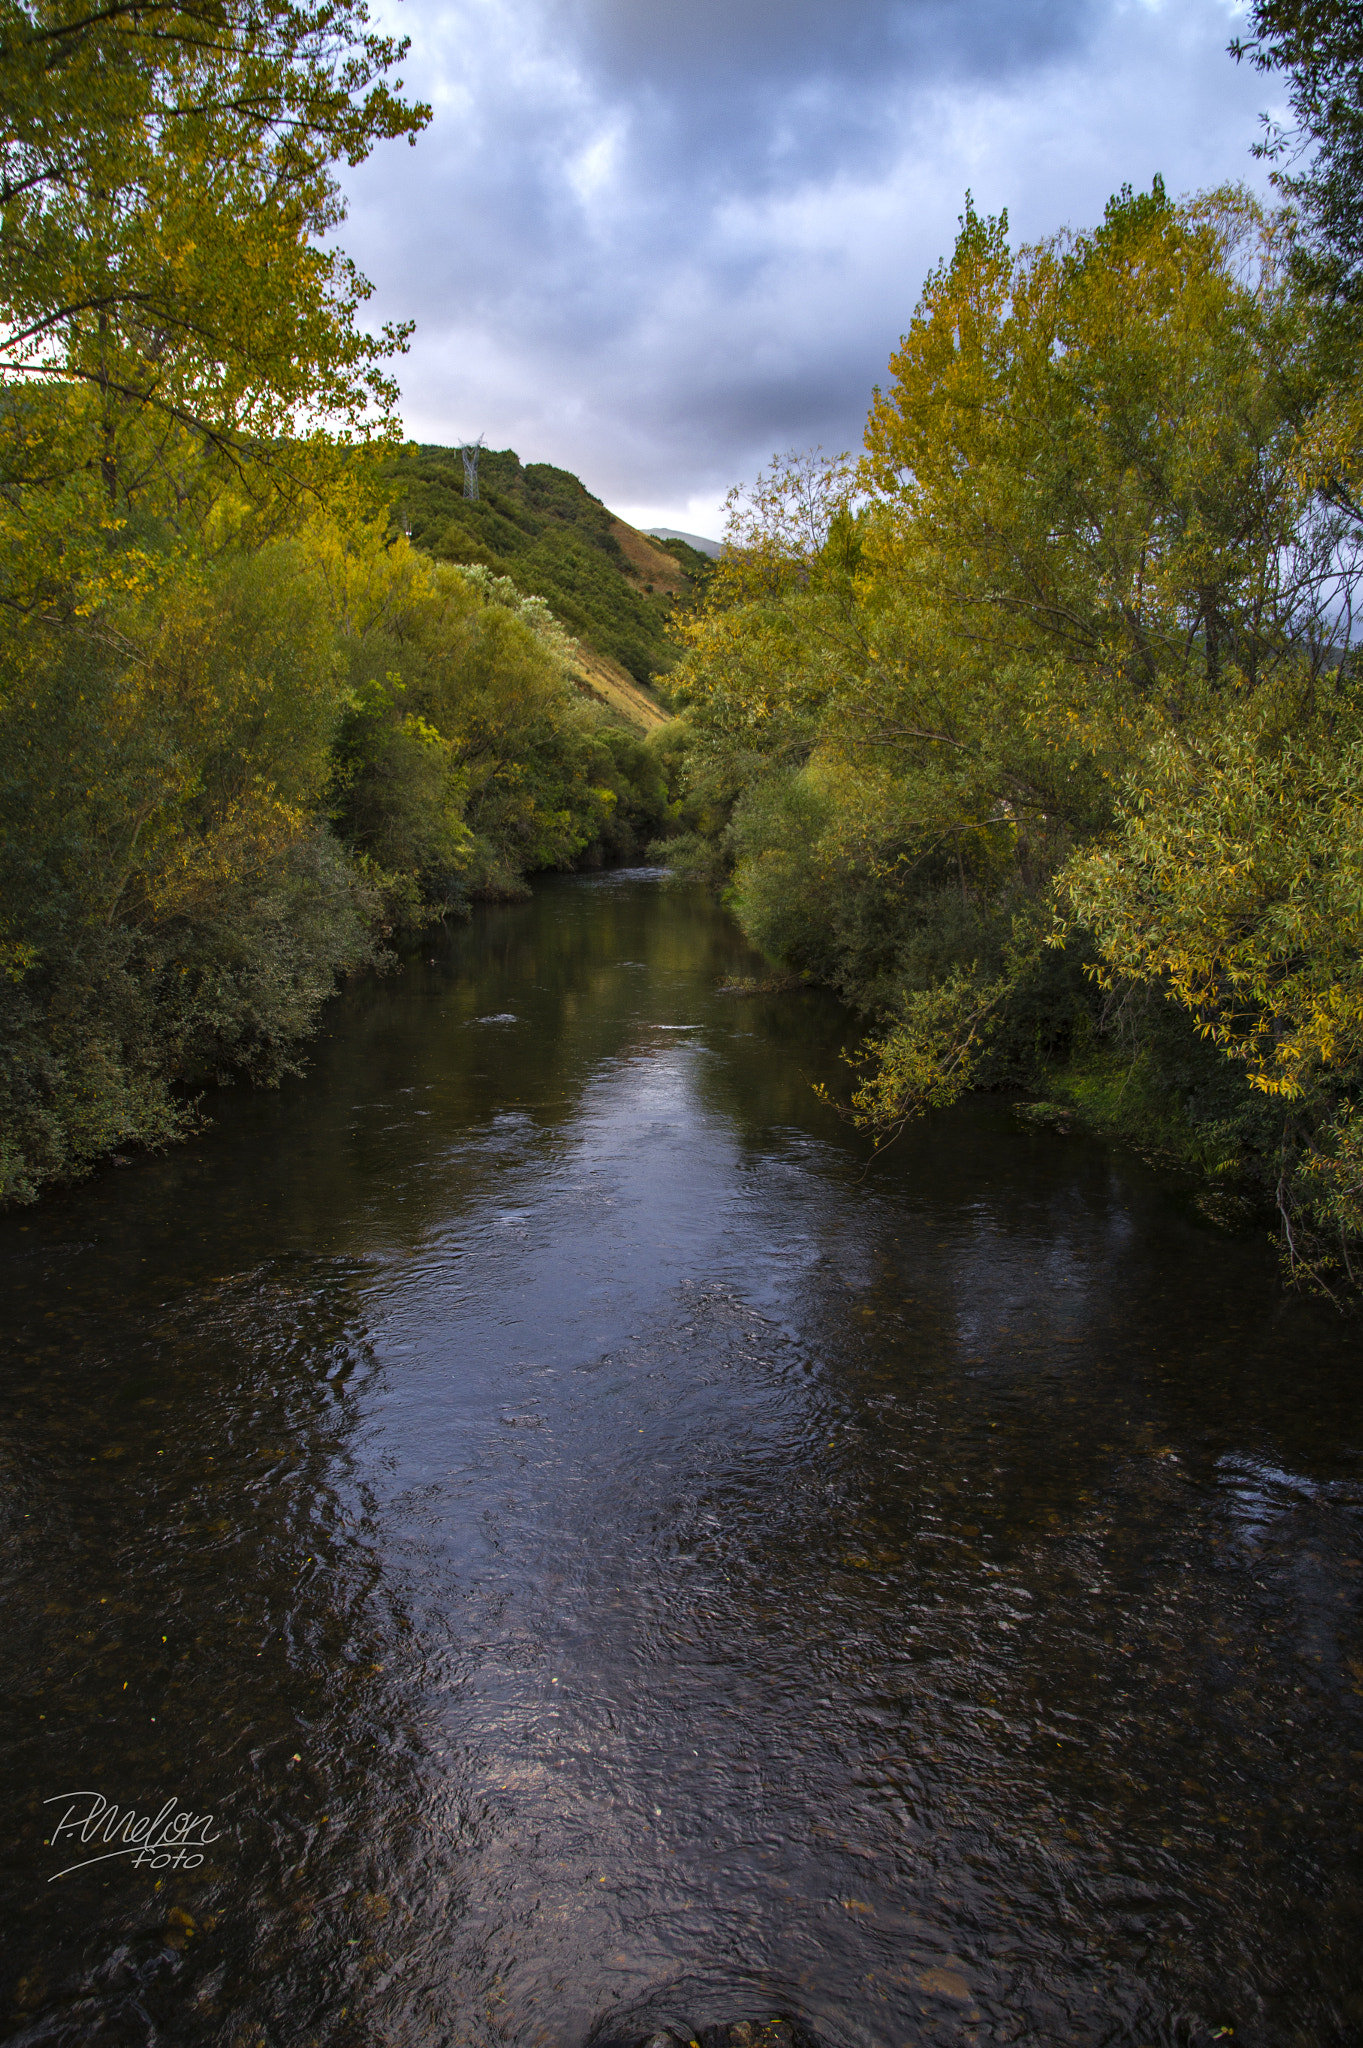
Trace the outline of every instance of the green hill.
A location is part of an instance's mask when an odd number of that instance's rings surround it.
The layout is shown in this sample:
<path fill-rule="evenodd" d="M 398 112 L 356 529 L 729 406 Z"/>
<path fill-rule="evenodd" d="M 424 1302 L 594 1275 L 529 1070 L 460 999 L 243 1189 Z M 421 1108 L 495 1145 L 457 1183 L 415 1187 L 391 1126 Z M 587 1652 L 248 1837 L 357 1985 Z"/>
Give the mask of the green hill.
<path fill-rule="evenodd" d="M 709 561 L 683 541 L 654 541 L 619 520 L 570 473 L 546 464 L 523 465 L 514 450 L 480 451 L 477 501 L 466 498 L 460 450 L 421 444 L 395 460 L 390 473 L 407 486 L 394 508 L 395 523 L 409 532 L 413 542 L 437 558 L 455 563 L 479 563 L 511 579 L 524 594 L 541 596 L 587 650 L 623 668 L 641 686 L 671 671 L 679 653 L 668 631 L 674 606 L 685 601 L 711 570 Z"/>

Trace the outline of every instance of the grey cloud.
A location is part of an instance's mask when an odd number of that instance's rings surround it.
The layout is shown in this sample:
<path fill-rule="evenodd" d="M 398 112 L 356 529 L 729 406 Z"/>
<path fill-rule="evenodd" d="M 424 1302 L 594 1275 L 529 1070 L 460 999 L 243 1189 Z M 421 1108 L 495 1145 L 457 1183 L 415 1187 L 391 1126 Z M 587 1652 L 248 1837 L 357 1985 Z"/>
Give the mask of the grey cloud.
<path fill-rule="evenodd" d="M 574 58 L 605 96 L 622 95 L 637 115 L 631 140 L 639 171 L 680 178 L 695 193 L 737 176 L 761 186 L 884 158 L 896 146 L 902 95 L 944 82 L 1010 76 L 1080 48 L 1109 10 L 1108 0 L 850 0 L 624 0 L 581 0 L 540 19 L 571 23 Z"/>
<path fill-rule="evenodd" d="M 565 14 L 577 27 L 578 47 L 601 69 L 635 86 L 647 83 L 664 95 L 678 90 L 752 89 L 809 78 L 865 80 L 908 69 L 920 77 L 946 72 L 991 76 L 1072 46 L 1101 9 L 1072 0 L 856 0 L 692 0 L 581 0 Z"/>
<path fill-rule="evenodd" d="M 379 317 L 417 317 L 419 338 L 402 372 L 410 428 L 428 439 L 477 432 L 577 470 L 605 498 L 687 526 L 687 500 L 716 495 L 779 446 L 856 443 L 872 384 L 909 317 L 926 269 L 950 245 L 965 186 L 1028 235 L 1096 216 L 1110 190 L 1161 169 L 1175 190 L 1246 174 L 1262 85 L 1223 55 L 1234 23 L 1225 0 L 955 0 L 868 0 L 856 7 L 783 0 L 407 0 L 397 19 L 414 40 L 408 86 L 435 98 L 437 119 L 415 150 L 379 154 L 353 178 L 346 244 L 376 281 Z"/>

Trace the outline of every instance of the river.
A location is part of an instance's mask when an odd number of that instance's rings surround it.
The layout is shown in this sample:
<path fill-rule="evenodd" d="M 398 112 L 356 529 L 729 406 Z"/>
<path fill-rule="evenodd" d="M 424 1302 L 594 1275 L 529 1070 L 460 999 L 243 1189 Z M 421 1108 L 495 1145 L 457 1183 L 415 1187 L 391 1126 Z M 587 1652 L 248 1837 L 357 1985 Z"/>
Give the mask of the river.
<path fill-rule="evenodd" d="M 762 969 L 722 911 L 639 870 L 548 880 L 527 905 L 486 909 L 332 1006 L 309 1075 L 276 1093 L 224 1092 L 205 1137 L 161 1159 L 133 1161 L 0 1226 L 9 1338 L 2 1368 L 8 1848 L 1 1872 L 7 2042 L 293 2048 L 568 2048 L 785 2017 L 789 2039 L 835 2048 L 998 2042 L 1109 2048 L 1321 2048 L 1363 2040 L 1363 1635 L 1363 1385 L 1358 1326 L 1280 1292 L 1263 1234 L 1229 1235 L 1199 1217 L 1186 1192 L 1129 1153 L 1020 1125 L 1006 1100 L 982 1097 L 911 1131 L 880 1160 L 810 1089 L 837 1074 L 852 1020 L 823 994 L 734 998 L 718 982 Z M 151 1817 L 171 1801 L 197 1822 L 196 1855 L 108 1854 L 108 1809 Z M 105 1835 L 78 1830 L 104 1799 Z"/>

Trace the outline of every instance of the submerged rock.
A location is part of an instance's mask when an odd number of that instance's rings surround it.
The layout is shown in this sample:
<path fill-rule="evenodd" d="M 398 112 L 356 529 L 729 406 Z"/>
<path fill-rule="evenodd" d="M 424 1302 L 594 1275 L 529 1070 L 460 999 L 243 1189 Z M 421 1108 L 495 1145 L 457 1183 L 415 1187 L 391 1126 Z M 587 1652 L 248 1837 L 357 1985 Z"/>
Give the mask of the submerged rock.
<path fill-rule="evenodd" d="M 785 2018 L 777 2017 L 761 2020 L 745 2020 L 699 2030 L 700 2048 L 813 2048 L 810 2037 Z"/>
<path fill-rule="evenodd" d="M 817 2048 L 811 2036 L 789 2020 L 780 2016 L 763 2019 L 737 2021 L 704 2026 L 692 2032 L 679 2033 L 670 2029 L 655 2030 L 635 2043 L 633 2048 Z"/>

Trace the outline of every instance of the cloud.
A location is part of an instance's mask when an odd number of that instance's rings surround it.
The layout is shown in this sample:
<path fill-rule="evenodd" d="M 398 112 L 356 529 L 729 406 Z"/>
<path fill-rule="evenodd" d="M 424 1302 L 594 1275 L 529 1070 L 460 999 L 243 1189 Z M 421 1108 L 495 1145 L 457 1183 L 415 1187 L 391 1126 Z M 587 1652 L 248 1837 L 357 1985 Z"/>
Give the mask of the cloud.
<path fill-rule="evenodd" d="M 607 501 L 639 518 L 712 530 L 724 490 L 781 447 L 857 444 L 871 388 L 910 317 L 926 269 L 950 247 L 966 187 L 1028 238 L 1096 218 L 1110 191 L 1161 172 L 1175 191 L 1254 175 L 1248 153 L 1266 84 L 1224 54 L 1239 16 L 1222 0 L 750 0 L 407 0 L 395 18 L 414 41 L 406 85 L 435 104 L 435 120 L 414 151 L 387 150 L 352 175 L 346 245 L 375 281 L 378 318 L 416 317 L 418 336 L 401 370 L 409 432 L 446 442 L 473 433 L 574 470 Z"/>
<path fill-rule="evenodd" d="M 979 73 L 1073 41 L 1087 12 L 1080 0 L 951 0 L 760 0 L 636 0 L 577 0 L 577 4 L 556 11 L 558 20 L 572 23 L 576 42 L 600 68 L 635 85 L 644 79 L 684 80 L 688 91 L 711 88 L 716 78 L 741 71 L 747 81 L 848 77 L 857 87 L 890 69 L 916 65 L 938 70 L 952 66 Z"/>
<path fill-rule="evenodd" d="M 695 189 L 712 193 L 737 178 L 770 186 L 893 155 L 899 102 L 905 92 L 948 77 L 964 82 L 1019 75 L 1049 58 L 1077 47 L 1102 6 L 1067 0 L 845 0 L 651 0 L 580 0 L 576 7 L 554 10 L 557 23 L 571 22 L 575 54 L 601 87 L 637 109 L 640 153 L 656 172 L 676 171 Z"/>

